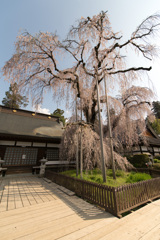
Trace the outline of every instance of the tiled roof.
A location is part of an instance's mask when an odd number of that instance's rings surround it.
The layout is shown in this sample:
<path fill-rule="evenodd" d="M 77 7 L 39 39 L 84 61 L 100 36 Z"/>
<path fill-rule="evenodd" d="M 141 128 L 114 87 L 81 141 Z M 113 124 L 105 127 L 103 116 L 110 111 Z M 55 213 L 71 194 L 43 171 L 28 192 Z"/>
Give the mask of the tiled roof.
<path fill-rule="evenodd" d="M 149 133 L 147 137 L 149 144 L 149 145 L 160 146 L 160 138 L 155 132 L 147 120 L 146 125 L 146 129 Z"/>
<path fill-rule="evenodd" d="M 15 135 L 41 137 L 41 138 L 45 137 L 50 138 L 61 138 L 62 134 L 62 125 L 59 123 L 58 118 L 49 116 L 49 115 L 35 113 L 33 112 L 23 110 L 19 110 L 13 111 L 13 109 L 10 109 L 0 106 L 0 134 L 6 134 Z"/>

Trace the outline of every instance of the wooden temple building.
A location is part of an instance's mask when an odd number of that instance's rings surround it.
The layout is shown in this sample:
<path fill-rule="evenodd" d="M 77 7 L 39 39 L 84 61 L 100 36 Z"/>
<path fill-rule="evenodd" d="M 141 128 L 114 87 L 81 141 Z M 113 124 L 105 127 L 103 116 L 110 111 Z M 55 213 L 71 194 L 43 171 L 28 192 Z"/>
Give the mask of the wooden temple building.
<path fill-rule="evenodd" d="M 33 166 L 40 165 L 39 161 L 43 158 L 47 158 L 48 161 L 59 161 L 59 147 L 63 130 L 62 129 L 62 125 L 59 120 L 59 118 L 54 116 L 18 109 L 11 109 L 0 105 L 0 158 L 6 162 L 3 165 L 3 167 L 7 167 L 7 172 L 31 172 Z"/>
<path fill-rule="evenodd" d="M 59 149 L 62 135 L 63 131 L 63 127 L 59 120 L 59 117 L 38 113 L 33 112 L 19 109 L 13 109 L 5 107 L 0 104 L 0 159 L 5 161 L 2 167 L 8 168 L 7 173 L 27 172 L 31 172 L 34 166 L 39 166 L 41 158 L 47 158 L 49 164 L 55 164 L 57 163 L 60 167 L 59 157 Z M 160 137 L 156 134 L 152 128 L 149 123 L 146 123 L 146 129 L 143 134 L 147 137 L 148 141 L 148 145 L 144 145 L 143 142 L 137 146 L 132 148 L 132 154 L 137 154 L 144 153 L 154 155 L 152 156 L 160 155 Z"/>
<path fill-rule="evenodd" d="M 148 144 L 143 144 L 143 140 L 142 142 L 141 140 L 139 146 L 136 146 L 132 148 L 132 154 L 151 154 L 152 156 L 156 156 L 160 155 L 160 138 L 155 132 L 147 120 L 146 122 L 146 128 L 144 132 L 141 134 L 144 135 L 146 137 L 147 143 Z"/>

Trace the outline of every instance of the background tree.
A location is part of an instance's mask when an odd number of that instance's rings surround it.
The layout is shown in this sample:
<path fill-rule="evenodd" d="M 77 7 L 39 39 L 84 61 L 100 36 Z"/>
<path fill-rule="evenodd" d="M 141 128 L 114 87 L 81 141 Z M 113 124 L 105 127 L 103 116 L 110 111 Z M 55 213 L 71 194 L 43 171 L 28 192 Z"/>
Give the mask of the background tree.
<path fill-rule="evenodd" d="M 24 96 L 23 96 L 19 93 L 19 89 L 17 83 L 12 83 L 11 85 L 10 83 L 9 91 L 6 91 L 5 93 L 6 97 L 3 98 L 2 103 L 5 106 L 10 108 L 14 108 L 19 109 L 21 106 L 26 107 L 28 104 L 28 99 Z"/>
<path fill-rule="evenodd" d="M 87 124 L 84 122 L 78 125 L 74 123 L 67 123 L 66 129 L 64 132 L 60 148 L 60 156 L 61 160 L 67 159 L 69 161 L 74 161 L 75 159 L 75 151 L 77 147 L 77 134 L 80 138 L 81 127 L 82 125 L 82 145 L 83 163 L 83 167 L 85 170 L 88 169 L 92 169 L 96 167 L 100 168 L 101 164 L 100 157 L 101 159 L 100 148 L 100 138 L 98 134 L 93 130 L 92 126 Z M 114 157 L 116 169 L 121 169 L 125 171 L 132 170 L 133 170 L 134 167 L 128 162 L 126 158 L 122 157 L 119 153 L 114 152 Z M 111 156 L 109 148 L 108 141 L 104 139 L 104 155 L 106 162 L 107 169 L 108 168 L 112 168 Z M 80 139 L 79 140 L 79 146 L 80 144 Z M 80 145 L 79 148 L 80 150 Z"/>
<path fill-rule="evenodd" d="M 158 101 L 153 101 L 152 104 L 152 111 L 154 115 L 153 114 L 152 118 L 148 118 L 148 120 L 151 126 L 158 135 L 160 135 L 160 102 Z"/>
<path fill-rule="evenodd" d="M 122 152 L 124 148 L 129 150 L 134 145 L 139 145 L 140 135 L 145 129 L 146 125 L 145 120 L 147 116 L 151 114 L 151 105 L 152 99 L 154 95 L 152 91 L 148 88 L 144 87 L 133 86 L 128 89 L 120 96 L 116 98 L 110 98 L 109 100 L 111 116 L 111 124 L 113 135 L 114 144 L 114 148 Z M 104 129 L 106 138 L 108 135 L 108 125 Z M 147 144 L 145 136 L 143 136 L 143 142 Z M 141 137 L 142 139 L 142 134 Z"/>
<path fill-rule="evenodd" d="M 154 130 L 159 136 L 160 134 L 160 119 L 156 119 L 152 122 L 150 122 L 150 124 Z"/>
<path fill-rule="evenodd" d="M 132 34 L 128 40 L 123 40 L 123 36 L 119 33 L 113 32 L 107 13 L 102 11 L 101 13 L 92 17 L 82 18 L 72 27 L 66 39 L 61 43 L 56 34 L 48 33 L 40 33 L 33 36 L 26 32 L 17 37 L 16 45 L 16 52 L 3 68 L 4 76 L 9 79 L 17 80 L 21 88 L 27 90 L 31 91 L 36 103 L 40 103 L 43 97 L 43 93 L 46 88 L 51 88 L 53 92 L 53 97 L 66 97 L 66 102 L 70 104 L 75 110 L 75 99 L 79 97 L 79 108 L 81 108 L 86 122 L 94 128 L 95 122 L 97 118 L 97 82 L 103 96 L 104 94 L 103 79 L 106 78 L 108 88 L 115 86 L 118 88 L 121 94 L 126 91 L 133 81 L 139 79 L 139 73 L 151 70 L 151 67 L 145 67 L 141 66 L 127 67 L 126 62 L 127 56 L 124 57 L 124 52 L 129 47 L 147 60 L 151 60 L 156 54 L 156 46 L 150 42 L 150 38 L 152 39 L 159 27 L 159 15 L 152 15 L 145 19 Z M 58 58 L 64 55 L 69 59 L 74 59 L 68 63 L 68 67 L 63 70 L 58 62 Z"/>
<path fill-rule="evenodd" d="M 54 113 L 50 115 L 61 117 L 60 118 L 60 120 L 63 124 L 63 126 L 65 126 L 65 122 L 66 120 L 64 116 L 63 117 L 64 111 L 58 108 L 53 112 Z"/>
<path fill-rule="evenodd" d="M 157 119 L 160 119 L 160 101 L 153 101 L 152 104 L 153 108 L 152 109 L 154 114 Z"/>

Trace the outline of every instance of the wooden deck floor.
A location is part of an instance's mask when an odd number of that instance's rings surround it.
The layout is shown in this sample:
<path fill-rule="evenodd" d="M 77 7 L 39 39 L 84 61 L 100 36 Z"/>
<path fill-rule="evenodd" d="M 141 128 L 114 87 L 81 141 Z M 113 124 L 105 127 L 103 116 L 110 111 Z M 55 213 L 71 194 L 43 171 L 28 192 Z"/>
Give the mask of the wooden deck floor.
<path fill-rule="evenodd" d="M 35 239 L 42 240 L 62 239 L 69 240 L 83 239 L 92 240 L 119 240 L 137 239 L 146 240 L 160 240 L 160 199 L 149 204 L 135 212 L 121 219 L 116 218 L 110 214 L 103 211 L 75 196 L 70 196 L 62 191 L 62 189 L 57 185 L 53 183 L 48 183 L 44 180 L 33 176 L 15 176 L 0 178 L 0 240 L 24 239 L 29 240 Z"/>

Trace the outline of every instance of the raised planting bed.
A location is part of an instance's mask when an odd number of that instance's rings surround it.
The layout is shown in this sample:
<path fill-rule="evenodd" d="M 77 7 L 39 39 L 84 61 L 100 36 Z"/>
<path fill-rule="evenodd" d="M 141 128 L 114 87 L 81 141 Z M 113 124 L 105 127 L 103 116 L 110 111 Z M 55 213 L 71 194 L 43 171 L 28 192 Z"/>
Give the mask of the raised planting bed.
<path fill-rule="evenodd" d="M 45 177 L 58 184 L 72 191 L 77 195 L 82 198 L 87 200 L 91 203 L 95 204 L 103 208 L 107 211 L 118 217 L 122 217 L 122 214 L 148 202 L 152 200 L 160 197 L 160 177 L 148 180 L 130 184 L 125 185 L 118 187 L 113 187 L 101 184 L 94 183 L 84 180 L 79 179 L 65 175 L 60 173 L 56 173 L 48 169 L 46 169 Z"/>

